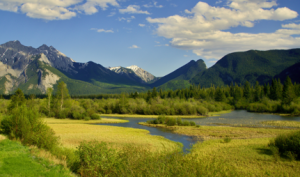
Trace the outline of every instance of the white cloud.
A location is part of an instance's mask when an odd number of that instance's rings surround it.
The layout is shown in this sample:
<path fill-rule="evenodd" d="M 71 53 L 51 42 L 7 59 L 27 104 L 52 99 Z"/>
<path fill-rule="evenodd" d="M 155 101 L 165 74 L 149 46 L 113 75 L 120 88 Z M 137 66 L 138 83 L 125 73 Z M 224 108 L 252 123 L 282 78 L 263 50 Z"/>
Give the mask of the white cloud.
<path fill-rule="evenodd" d="M 90 30 L 94 30 L 100 33 L 102 32 L 107 33 L 114 33 L 114 31 L 113 30 L 109 30 L 99 29 L 93 28 Z"/>
<path fill-rule="evenodd" d="M 33 18 L 37 18 L 49 20 L 62 20 L 69 19 L 76 16 L 79 11 L 83 11 L 87 14 L 92 14 L 98 12 L 98 6 L 104 10 L 108 7 L 108 4 L 115 6 L 119 6 L 116 0 L 86 0 L 86 3 L 84 0 L 0 0 L 0 10 L 4 10 L 8 11 L 25 13 L 29 17 Z M 85 2 L 84 4 L 81 3 Z"/>
<path fill-rule="evenodd" d="M 187 50 L 193 50 L 194 53 L 207 59 L 218 59 L 230 52 L 247 50 L 252 49 L 257 49 L 264 50 L 278 48 L 289 48 L 299 46 L 300 42 L 300 38 L 295 38 L 290 35 L 299 34 L 300 30 L 299 25 L 295 24 L 291 24 L 283 25 L 283 28 L 290 28 L 288 29 L 279 29 L 273 33 L 261 33 L 257 34 L 243 33 L 233 33 L 224 31 L 238 26 L 242 26 L 250 28 L 254 27 L 257 20 L 272 20 L 281 21 L 298 17 L 298 13 L 285 7 L 274 9 L 277 5 L 275 1 L 259 0 L 230 0 L 227 7 L 213 7 L 204 2 L 199 2 L 192 10 L 186 10 L 187 16 L 182 16 L 176 15 L 165 18 L 147 18 L 148 22 L 159 24 L 156 33 L 160 36 L 172 39 L 170 45 L 177 48 Z"/>
<path fill-rule="evenodd" d="M 163 8 L 163 5 L 157 5 L 157 2 L 153 2 L 153 6 L 152 3 L 147 4 L 143 5 L 144 7 L 149 8 L 154 7 L 159 8 Z"/>
<path fill-rule="evenodd" d="M 132 19 L 135 19 L 135 16 L 132 16 L 127 18 L 121 17 L 119 17 L 118 20 L 121 21 L 127 21 L 128 23 L 131 22 Z"/>
<path fill-rule="evenodd" d="M 139 24 L 140 27 L 145 27 L 145 24 Z"/>
<path fill-rule="evenodd" d="M 84 13 L 90 15 L 98 12 L 97 6 L 98 8 L 99 6 L 102 10 L 106 10 L 106 9 L 108 6 L 109 3 L 111 6 L 115 6 L 118 7 L 119 5 L 116 0 L 87 0 L 85 4 L 76 6 L 75 9 L 80 10 L 86 12 Z"/>
<path fill-rule="evenodd" d="M 154 2 L 154 6 L 158 8 L 163 8 L 163 5 L 157 5 L 157 2 Z"/>
<path fill-rule="evenodd" d="M 136 45 L 133 45 L 128 48 L 134 49 L 141 48 Z"/>
<path fill-rule="evenodd" d="M 300 24 L 290 23 L 292 24 L 287 24 L 281 26 L 284 28 L 296 29 L 300 29 Z"/>
<path fill-rule="evenodd" d="M 136 14 L 145 14 L 149 15 L 151 14 L 147 11 L 144 11 L 140 10 L 140 6 L 136 5 L 130 5 L 125 9 L 119 9 L 119 12 L 123 14 L 125 13 Z"/>

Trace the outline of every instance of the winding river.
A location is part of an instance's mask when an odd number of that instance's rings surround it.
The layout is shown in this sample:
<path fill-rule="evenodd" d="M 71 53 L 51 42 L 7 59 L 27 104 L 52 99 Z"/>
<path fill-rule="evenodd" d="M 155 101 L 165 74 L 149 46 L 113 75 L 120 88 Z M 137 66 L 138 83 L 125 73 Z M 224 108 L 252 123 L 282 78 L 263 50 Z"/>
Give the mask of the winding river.
<path fill-rule="evenodd" d="M 251 113 L 244 110 L 234 110 L 232 112 L 216 116 L 204 118 L 182 119 L 192 121 L 199 125 L 205 125 L 216 126 L 220 125 L 241 126 L 262 127 L 266 127 L 266 125 L 259 124 L 261 123 L 259 122 L 266 121 L 287 120 L 300 121 L 300 117 L 286 117 L 278 115 L 268 114 Z M 172 133 L 172 131 L 167 130 L 163 128 L 160 128 L 144 126 L 137 124 L 140 122 L 146 122 L 147 120 L 151 120 L 154 118 L 136 118 L 133 117 L 129 118 L 122 118 L 130 121 L 126 123 L 114 124 L 100 124 L 103 125 L 115 126 L 124 127 L 128 127 L 141 129 L 145 129 L 149 131 L 151 135 L 157 135 L 162 136 L 168 139 L 173 141 L 182 143 L 184 147 L 184 151 L 186 151 L 197 141 L 194 137 Z M 109 117 L 112 118 L 118 118 L 116 117 Z"/>

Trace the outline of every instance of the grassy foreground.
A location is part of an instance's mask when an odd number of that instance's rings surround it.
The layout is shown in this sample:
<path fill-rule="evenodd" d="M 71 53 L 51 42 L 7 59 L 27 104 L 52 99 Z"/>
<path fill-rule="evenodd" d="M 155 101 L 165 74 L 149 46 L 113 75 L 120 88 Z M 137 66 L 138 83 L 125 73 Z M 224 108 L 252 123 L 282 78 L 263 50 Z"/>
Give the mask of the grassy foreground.
<path fill-rule="evenodd" d="M 21 176 L 50 176 L 48 177 L 58 176 L 67 177 L 74 176 L 69 170 L 65 168 L 61 165 L 58 165 L 43 158 L 40 158 L 31 154 L 30 152 L 30 148 L 22 145 L 18 142 L 9 140 L 4 137 L 5 136 L 0 135 L 0 176 L 6 177 Z"/>

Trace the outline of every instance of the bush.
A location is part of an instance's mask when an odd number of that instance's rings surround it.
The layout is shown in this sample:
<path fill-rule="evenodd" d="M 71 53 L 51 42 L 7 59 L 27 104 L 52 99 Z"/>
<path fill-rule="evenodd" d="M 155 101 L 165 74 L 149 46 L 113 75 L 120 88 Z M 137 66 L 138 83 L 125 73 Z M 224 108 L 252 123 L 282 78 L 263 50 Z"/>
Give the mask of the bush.
<path fill-rule="evenodd" d="M 185 120 L 185 122 L 184 120 L 182 125 L 185 126 L 190 126 L 190 122 Z"/>
<path fill-rule="evenodd" d="M 101 120 L 101 117 L 97 114 L 92 114 L 91 117 L 92 120 Z"/>
<path fill-rule="evenodd" d="M 79 156 L 79 166 L 78 173 L 82 176 L 117 176 L 118 166 L 119 168 L 120 163 L 120 159 L 117 154 L 116 150 L 108 148 L 107 144 L 103 142 L 99 142 L 95 140 L 94 141 L 88 142 L 85 141 L 80 144 L 78 148 L 77 153 Z"/>
<path fill-rule="evenodd" d="M 9 139 L 18 139 L 25 145 L 35 145 L 40 148 L 43 148 L 47 150 L 51 150 L 58 145 L 58 137 L 56 137 L 54 131 L 49 127 L 39 118 L 38 111 L 30 109 L 24 105 L 16 107 L 11 110 L 10 115 L 6 116 L 1 123 L 1 128 L 4 134 L 8 135 Z"/>
<path fill-rule="evenodd" d="M 175 120 L 177 119 L 173 118 L 167 117 L 166 120 L 166 125 L 169 126 L 175 126 L 177 121 Z"/>
<path fill-rule="evenodd" d="M 285 156 L 291 159 L 296 158 L 294 159 L 300 160 L 300 131 L 296 131 L 298 132 L 295 132 L 287 134 L 282 134 L 277 136 L 274 140 L 269 143 L 269 146 L 272 147 L 272 146 L 277 147 L 280 154 L 280 155 Z"/>
<path fill-rule="evenodd" d="M 182 120 L 180 119 L 182 118 L 177 118 L 177 125 L 180 126 L 183 124 Z"/>
<path fill-rule="evenodd" d="M 222 140 L 224 141 L 222 142 L 227 143 L 231 142 L 232 139 L 229 137 L 227 137 Z"/>
<path fill-rule="evenodd" d="M 91 117 L 87 116 L 86 117 L 85 115 L 84 120 L 87 121 L 91 120 Z"/>
<path fill-rule="evenodd" d="M 190 121 L 190 126 L 196 126 L 196 123 L 192 121 Z"/>
<path fill-rule="evenodd" d="M 160 124 L 164 124 L 166 120 L 166 119 L 165 115 L 159 115 L 157 119 L 158 123 Z"/>

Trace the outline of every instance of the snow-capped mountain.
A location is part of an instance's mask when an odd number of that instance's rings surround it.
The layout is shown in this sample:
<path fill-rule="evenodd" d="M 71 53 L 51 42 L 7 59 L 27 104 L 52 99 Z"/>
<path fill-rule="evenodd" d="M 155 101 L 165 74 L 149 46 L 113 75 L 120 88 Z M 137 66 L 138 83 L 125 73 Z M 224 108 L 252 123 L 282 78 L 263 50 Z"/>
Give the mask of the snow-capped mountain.
<path fill-rule="evenodd" d="M 110 70 L 115 72 L 119 74 L 123 74 L 127 73 L 127 74 L 132 72 L 142 80 L 142 82 L 147 83 L 152 81 L 156 79 L 157 78 L 150 73 L 139 67 L 135 65 L 131 65 L 133 66 L 123 67 L 120 66 L 116 67 L 109 67 Z"/>

